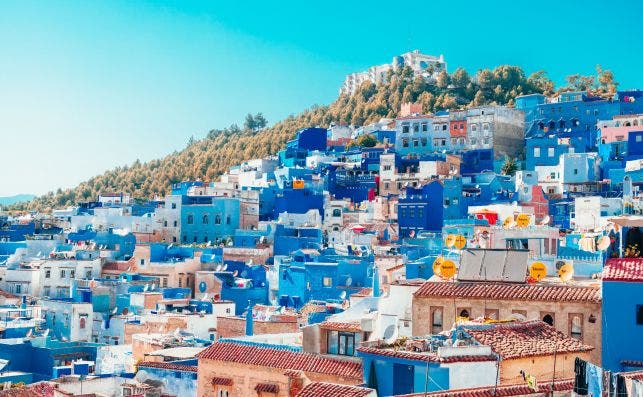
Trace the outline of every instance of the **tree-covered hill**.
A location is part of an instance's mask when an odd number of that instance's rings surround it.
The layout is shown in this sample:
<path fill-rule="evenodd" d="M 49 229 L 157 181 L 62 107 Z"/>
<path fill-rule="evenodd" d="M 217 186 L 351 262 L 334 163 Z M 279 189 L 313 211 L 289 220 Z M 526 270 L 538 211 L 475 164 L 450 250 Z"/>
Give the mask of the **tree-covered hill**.
<path fill-rule="evenodd" d="M 452 73 L 441 72 L 436 81 L 428 82 L 419 77 L 415 78 L 409 67 L 389 73 L 386 84 L 375 85 L 368 82 L 363 84 L 353 96 L 342 95 L 328 106 L 314 106 L 296 115 L 292 115 L 270 127 L 265 127 L 267 123 L 261 114 L 247 117 L 243 128 L 239 128 L 236 124 L 224 129 L 210 131 L 204 139 L 190 139 L 186 148 L 162 158 L 143 163 L 137 160 L 133 164 L 115 168 L 92 178 L 71 189 L 61 189 L 36 198 L 28 203 L 13 204 L 9 210 L 34 210 L 47 211 L 96 198 L 101 191 L 118 191 L 129 192 L 136 199 L 147 199 L 168 194 L 170 183 L 186 180 L 213 181 L 231 166 L 248 159 L 274 154 L 293 138 L 297 130 L 309 126 L 328 126 L 331 122 L 361 125 L 379 120 L 383 117 L 395 118 L 401 104 L 407 102 L 421 102 L 424 112 L 429 113 L 445 109 L 456 109 L 489 104 L 506 104 L 511 106 L 516 96 L 531 93 L 553 94 L 555 90 L 554 84 L 542 70 L 527 77 L 521 67 L 504 65 L 491 69 L 481 69 L 473 77 L 460 67 Z M 569 76 L 569 84 L 560 90 L 571 90 L 588 88 L 607 93 L 616 89 L 611 71 L 603 71 L 597 68 L 598 76 Z"/>

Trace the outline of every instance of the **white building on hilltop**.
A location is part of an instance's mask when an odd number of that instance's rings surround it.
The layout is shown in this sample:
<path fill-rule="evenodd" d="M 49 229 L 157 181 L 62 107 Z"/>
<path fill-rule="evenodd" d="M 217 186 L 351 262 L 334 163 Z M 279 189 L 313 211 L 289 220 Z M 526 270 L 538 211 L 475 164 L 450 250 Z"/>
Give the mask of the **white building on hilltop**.
<path fill-rule="evenodd" d="M 439 73 L 447 68 L 443 55 L 438 56 L 426 55 L 419 52 L 419 49 L 393 57 L 392 63 L 369 67 L 368 71 L 352 73 L 347 76 L 340 90 L 340 94 L 353 94 L 363 82 L 368 81 L 378 84 L 385 82 L 389 70 L 400 67 L 409 66 L 413 71 L 415 76 L 419 75 L 428 78 L 436 78 Z"/>

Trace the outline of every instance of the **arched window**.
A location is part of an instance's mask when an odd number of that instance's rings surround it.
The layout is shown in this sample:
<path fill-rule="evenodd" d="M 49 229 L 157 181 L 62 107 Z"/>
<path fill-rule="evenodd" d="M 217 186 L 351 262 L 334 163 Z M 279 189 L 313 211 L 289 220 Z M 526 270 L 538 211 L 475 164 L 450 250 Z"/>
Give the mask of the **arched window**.
<path fill-rule="evenodd" d="M 215 224 L 219 225 L 220 223 L 221 225 L 221 216 L 217 214 L 215 217 Z"/>
<path fill-rule="evenodd" d="M 631 126 L 631 123 L 628 121 L 627 120 L 624 124 L 624 126 Z"/>
<path fill-rule="evenodd" d="M 226 224 L 229 225 L 231 224 L 231 217 L 232 216 L 228 215 L 226 217 Z"/>
<path fill-rule="evenodd" d="M 635 119 L 632 124 L 634 126 L 638 126 L 638 120 Z"/>
<path fill-rule="evenodd" d="M 431 332 L 433 333 L 437 333 L 442 332 L 443 328 L 443 315 L 442 308 L 434 308 L 431 313 L 431 319 L 432 317 L 431 326 Z"/>
<path fill-rule="evenodd" d="M 187 224 L 193 224 L 194 222 L 194 216 L 191 214 L 190 213 L 187 217 Z"/>
<path fill-rule="evenodd" d="M 566 127 L 566 124 L 564 120 L 560 120 L 559 123 L 559 128 L 561 128 L 561 129 Z"/>
<path fill-rule="evenodd" d="M 547 314 L 543 317 L 542 321 L 552 326 L 554 325 L 554 321 L 553 317 L 549 314 Z"/>
<path fill-rule="evenodd" d="M 459 315 L 460 317 L 465 318 L 469 318 L 469 314 L 468 310 L 464 309 L 459 313 Z"/>
<path fill-rule="evenodd" d="M 203 215 L 202 219 L 202 223 L 204 224 L 208 224 L 209 222 L 209 217 L 206 213 L 205 215 Z"/>
<path fill-rule="evenodd" d="M 85 317 L 81 317 L 80 320 L 80 329 L 85 329 L 86 325 L 86 321 Z"/>

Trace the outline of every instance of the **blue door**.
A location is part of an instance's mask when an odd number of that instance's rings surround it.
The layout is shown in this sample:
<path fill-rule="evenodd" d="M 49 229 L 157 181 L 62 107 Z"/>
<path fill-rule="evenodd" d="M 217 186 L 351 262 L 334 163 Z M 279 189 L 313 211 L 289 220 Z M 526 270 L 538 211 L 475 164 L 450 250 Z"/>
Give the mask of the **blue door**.
<path fill-rule="evenodd" d="M 393 364 L 393 395 L 410 394 L 414 392 L 414 366 L 410 365 L 402 364 Z"/>

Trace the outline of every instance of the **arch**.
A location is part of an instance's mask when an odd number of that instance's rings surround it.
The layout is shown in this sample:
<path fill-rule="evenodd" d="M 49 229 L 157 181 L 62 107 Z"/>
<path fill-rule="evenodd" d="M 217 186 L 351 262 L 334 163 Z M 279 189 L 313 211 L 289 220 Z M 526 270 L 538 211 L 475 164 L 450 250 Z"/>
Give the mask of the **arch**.
<path fill-rule="evenodd" d="M 469 314 L 468 310 L 464 309 L 460 311 L 459 316 L 465 318 L 469 318 Z"/>
<path fill-rule="evenodd" d="M 191 214 L 190 213 L 187 217 L 187 224 L 193 224 L 194 220 L 194 216 Z"/>
<path fill-rule="evenodd" d="M 221 225 L 221 217 L 218 213 L 215 217 L 215 224 L 219 225 L 220 223 Z"/>
<path fill-rule="evenodd" d="M 209 216 L 206 214 L 204 214 L 202 218 L 202 223 L 204 224 L 208 224 L 209 222 Z"/>
<path fill-rule="evenodd" d="M 542 321 L 552 326 L 554 325 L 554 321 L 553 317 L 549 314 L 547 314 L 543 317 Z"/>

